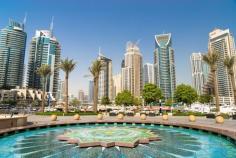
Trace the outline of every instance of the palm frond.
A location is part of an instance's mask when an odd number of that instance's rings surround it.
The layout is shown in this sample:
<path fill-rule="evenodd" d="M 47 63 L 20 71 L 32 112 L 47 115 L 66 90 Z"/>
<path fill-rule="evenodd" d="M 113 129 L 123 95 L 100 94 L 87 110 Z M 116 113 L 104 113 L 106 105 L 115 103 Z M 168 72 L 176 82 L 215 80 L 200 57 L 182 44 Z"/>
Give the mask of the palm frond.
<path fill-rule="evenodd" d="M 76 62 L 73 61 L 73 59 L 71 59 L 65 58 L 67 59 L 61 60 L 61 63 L 59 67 L 65 72 L 68 73 L 72 72 L 74 70 L 76 66 Z"/>
<path fill-rule="evenodd" d="M 45 78 L 49 75 L 51 74 L 51 69 L 49 65 L 45 64 L 41 65 L 41 67 L 37 70 L 37 74 L 44 78 Z"/>
<path fill-rule="evenodd" d="M 213 50 L 214 51 L 209 51 L 207 54 L 203 55 L 203 61 L 205 61 L 209 66 L 211 68 L 215 67 L 219 58 L 219 53 Z"/>
<path fill-rule="evenodd" d="M 89 66 L 89 70 L 91 74 L 92 74 L 94 78 L 98 78 L 99 76 L 99 74 L 102 69 L 103 64 L 102 64 L 101 60 L 95 60 L 95 62 L 94 60 L 92 64 L 90 68 Z"/>

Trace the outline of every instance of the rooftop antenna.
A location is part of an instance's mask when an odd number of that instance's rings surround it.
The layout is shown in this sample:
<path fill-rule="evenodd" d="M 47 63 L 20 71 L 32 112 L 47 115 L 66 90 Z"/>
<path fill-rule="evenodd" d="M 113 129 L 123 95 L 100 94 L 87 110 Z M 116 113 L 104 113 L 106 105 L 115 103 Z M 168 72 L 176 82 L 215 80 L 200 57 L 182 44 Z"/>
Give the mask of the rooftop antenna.
<path fill-rule="evenodd" d="M 54 21 L 54 16 L 52 16 L 52 20 L 50 26 L 50 30 L 52 37 L 53 35 L 53 27 L 54 23 L 53 25 Z"/>
<path fill-rule="evenodd" d="M 26 25 L 27 17 L 27 13 L 26 11 L 23 21 L 23 30 L 25 26 Z"/>
<path fill-rule="evenodd" d="M 101 47 L 99 47 L 99 54 L 98 52 L 99 56 L 103 56 L 101 52 Z"/>
<path fill-rule="evenodd" d="M 141 39 L 138 39 L 135 44 L 137 47 L 139 43 L 140 43 Z"/>

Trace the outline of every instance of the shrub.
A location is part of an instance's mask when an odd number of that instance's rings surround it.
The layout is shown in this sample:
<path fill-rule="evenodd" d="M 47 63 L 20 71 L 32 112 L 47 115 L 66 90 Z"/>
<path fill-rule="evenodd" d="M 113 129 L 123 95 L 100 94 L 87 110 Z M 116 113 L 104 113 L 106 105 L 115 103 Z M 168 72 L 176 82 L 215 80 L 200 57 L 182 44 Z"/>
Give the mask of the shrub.
<path fill-rule="evenodd" d="M 60 112 L 57 111 L 53 112 L 37 112 L 36 115 L 45 115 L 45 116 L 54 114 L 58 116 L 63 116 L 64 113 L 64 116 L 72 116 L 76 114 L 83 115 L 97 115 L 97 113 L 88 111 L 86 112 L 80 112 L 82 111 L 74 112 L 68 112 L 66 115 L 64 112 Z"/>

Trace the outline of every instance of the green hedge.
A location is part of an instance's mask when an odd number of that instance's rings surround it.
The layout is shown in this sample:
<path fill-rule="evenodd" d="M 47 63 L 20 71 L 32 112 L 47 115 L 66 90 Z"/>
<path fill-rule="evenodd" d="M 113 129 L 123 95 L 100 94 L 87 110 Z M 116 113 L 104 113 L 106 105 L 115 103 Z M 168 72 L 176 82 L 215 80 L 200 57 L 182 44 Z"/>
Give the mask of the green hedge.
<path fill-rule="evenodd" d="M 179 112 L 175 111 L 174 113 L 173 111 L 173 116 L 187 116 L 191 115 L 200 116 L 205 116 L 205 114 L 200 112 Z"/>
<path fill-rule="evenodd" d="M 207 115 L 205 113 L 197 112 L 183 112 L 173 111 L 173 116 L 187 116 L 192 115 L 199 116 L 203 117 Z M 221 113 L 220 115 L 225 119 L 229 119 L 231 117 L 227 114 Z"/>
<path fill-rule="evenodd" d="M 50 115 L 54 114 L 58 116 L 63 116 L 64 113 L 64 116 L 72 116 L 76 114 L 83 115 L 97 115 L 97 113 L 93 112 L 84 112 L 78 111 L 80 112 L 69 112 L 66 114 L 63 112 L 37 112 L 36 115 Z"/>

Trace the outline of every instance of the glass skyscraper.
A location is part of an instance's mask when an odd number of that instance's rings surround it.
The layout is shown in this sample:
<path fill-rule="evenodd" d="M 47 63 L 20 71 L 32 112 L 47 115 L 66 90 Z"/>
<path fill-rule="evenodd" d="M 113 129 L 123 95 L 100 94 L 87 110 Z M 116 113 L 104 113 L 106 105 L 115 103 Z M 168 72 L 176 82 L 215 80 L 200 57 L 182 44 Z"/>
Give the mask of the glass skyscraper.
<path fill-rule="evenodd" d="M 104 96 L 109 97 L 110 100 L 112 100 L 113 94 L 112 85 L 113 87 L 112 78 L 112 60 L 106 57 L 99 52 L 98 61 L 99 59 L 102 63 L 102 68 L 99 75 L 99 79 L 98 86 L 99 86 L 98 91 L 98 97 L 100 101 Z"/>
<path fill-rule="evenodd" d="M 172 47 L 172 46 L 171 33 L 167 34 L 155 35 L 155 42 L 154 61 L 154 71 L 155 83 L 161 88 L 163 95 L 165 99 L 173 98 L 174 93 L 176 86 L 176 75 L 175 70 L 174 55 L 174 51 Z"/>
<path fill-rule="evenodd" d="M 42 89 L 42 84 L 40 76 L 38 75 L 36 71 L 44 64 L 50 65 L 51 69 L 52 72 L 50 76 L 47 80 L 46 91 L 51 93 L 54 97 L 56 97 L 57 89 L 58 89 L 58 85 L 59 69 L 58 69 L 60 62 L 61 48 L 59 43 L 55 37 L 53 35 L 51 30 L 37 30 L 35 35 L 32 39 L 30 46 L 29 60 L 28 63 L 28 86 L 29 88 Z"/>
<path fill-rule="evenodd" d="M 143 67 L 143 82 L 144 82 L 143 86 L 145 86 L 145 84 L 150 83 L 154 84 L 154 68 L 153 64 L 149 63 L 145 63 Z"/>
<path fill-rule="evenodd" d="M 25 51 L 27 34 L 24 31 L 24 25 L 12 20 L 9 20 L 9 24 L 5 28 L 1 29 L 0 34 L 0 81 L 0 87 L 4 88 L 5 87 L 14 88 L 17 86 L 22 87 L 24 74 L 24 65 Z"/>
<path fill-rule="evenodd" d="M 204 86 L 207 82 L 208 77 L 209 69 L 208 65 L 203 61 L 203 54 L 199 52 L 200 53 L 192 53 L 192 55 L 190 57 L 191 66 L 192 74 L 192 82 L 193 86 L 196 90 L 199 95 L 202 95 L 204 90 L 203 91 Z"/>
<path fill-rule="evenodd" d="M 224 103 L 228 104 L 232 104 L 233 102 L 233 91 L 229 74 L 228 75 L 227 69 L 224 65 L 224 60 L 226 56 L 227 56 L 231 57 L 236 55 L 236 50 L 234 38 L 232 34 L 229 29 L 223 30 L 215 28 L 212 32 L 209 33 L 209 40 L 208 47 L 209 50 L 213 50 L 219 53 L 219 59 L 217 62 L 217 79 L 218 91 L 220 100 L 220 104 L 224 104 Z M 233 69 L 236 70 L 236 66 L 234 65 Z"/>

